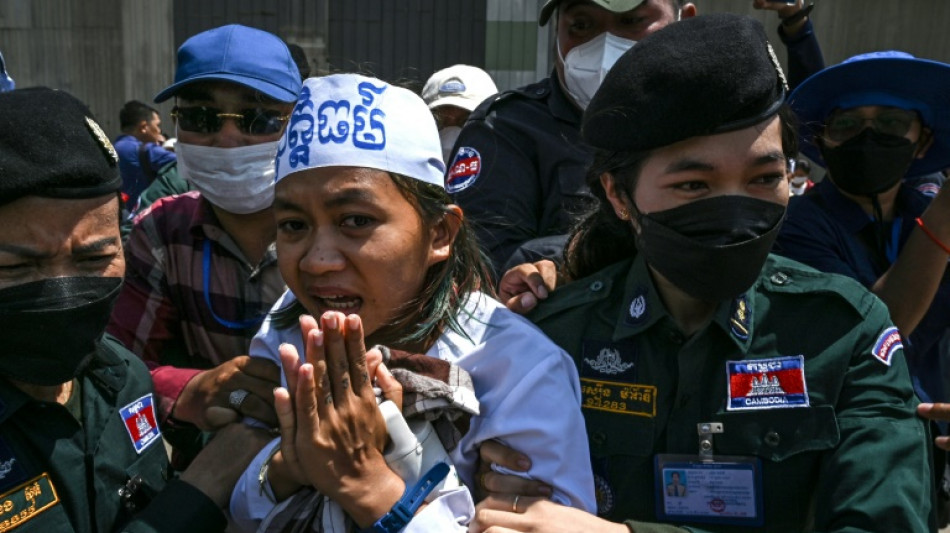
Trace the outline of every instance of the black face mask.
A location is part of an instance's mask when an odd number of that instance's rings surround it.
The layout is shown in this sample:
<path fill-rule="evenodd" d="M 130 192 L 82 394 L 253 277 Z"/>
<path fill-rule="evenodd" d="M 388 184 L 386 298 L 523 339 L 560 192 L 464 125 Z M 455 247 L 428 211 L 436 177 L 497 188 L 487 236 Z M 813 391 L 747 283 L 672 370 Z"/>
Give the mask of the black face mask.
<path fill-rule="evenodd" d="M 96 350 L 106 327 L 122 281 L 120 277 L 61 277 L 40 280 L 0 290 L 0 374 L 11 379 L 37 385 L 57 385 L 68 381 L 77 376 Z"/>
<path fill-rule="evenodd" d="M 888 190 L 900 181 L 914 160 L 918 144 L 904 137 L 880 133 L 871 128 L 867 128 L 859 134 L 836 147 L 826 147 L 822 141 L 818 143 L 831 180 L 842 191 L 855 195 L 868 196 L 877 194 Z"/>
<path fill-rule="evenodd" d="M 643 253 L 648 264 L 678 288 L 694 298 L 707 301 L 719 301 L 738 297 L 756 281 L 779 230 L 785 213 L 785 205 L 738 195 L 725 195 L 697 201 L 671 209 L 638 216 L 641 231 L 637 237 L 638 250 Z"/>

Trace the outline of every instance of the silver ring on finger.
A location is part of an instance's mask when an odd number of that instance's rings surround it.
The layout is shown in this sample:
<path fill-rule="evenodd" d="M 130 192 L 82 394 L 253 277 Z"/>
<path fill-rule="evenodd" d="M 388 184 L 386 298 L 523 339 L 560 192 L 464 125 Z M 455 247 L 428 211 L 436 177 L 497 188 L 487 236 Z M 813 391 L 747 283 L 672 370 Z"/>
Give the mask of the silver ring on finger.
<path fill-rule="evenodd" d="M 518 506 L 520 495 L 515 495 L 514 500 L 513 498 L 512 511 L 514 513 L 518 513 Z"/>
<path fill-rule="evenodd" d="M 228 403 L 230 407 L 236 411 L 240 411 L 241 406 L 249 394 L 249 391 L 242 389 L 236 389 L 231 392 L 229 396 Z"/>

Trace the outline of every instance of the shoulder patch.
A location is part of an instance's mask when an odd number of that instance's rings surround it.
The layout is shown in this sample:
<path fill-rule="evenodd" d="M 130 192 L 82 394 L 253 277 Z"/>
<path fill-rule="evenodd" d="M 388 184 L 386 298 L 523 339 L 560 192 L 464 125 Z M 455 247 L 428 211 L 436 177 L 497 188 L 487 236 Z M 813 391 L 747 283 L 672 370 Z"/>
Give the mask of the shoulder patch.
<path fill-rule="evenodd" d="M 480 175 L 482 168 L 482 162 L 481 157 L 478 151 L 471 147 L 464 146 L 459 148 L 450 166 L 446 180 L 446 189 L 449 194 L 454 194 L 462 191 L 475 183 Z"/>
<path fill-rule="evenodd" d="M 119 412 L 136 451 L 139 455 L 148 447 L 161 439 L 161 433 L 156 419 L 152 394 L 150 393 L 121 408 Z"/>
<path fill-rule="evenodd" d="M 889 327 L 883 331 L 876 341 L 872 349 L 872 356 L 887 366 L 891 365 L 893 354 L 898 350 L 903 349 L 900 333 L 896 327 Z"/>

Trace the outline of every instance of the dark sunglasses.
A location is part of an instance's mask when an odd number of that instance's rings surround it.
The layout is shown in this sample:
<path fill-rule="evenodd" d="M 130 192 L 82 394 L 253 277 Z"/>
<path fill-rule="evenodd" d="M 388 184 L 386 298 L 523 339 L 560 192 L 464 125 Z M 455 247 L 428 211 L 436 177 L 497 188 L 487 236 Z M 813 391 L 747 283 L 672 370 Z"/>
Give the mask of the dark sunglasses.
<path fill-rule="evenodd" d="M 218 132 L 222 127 L 224 119 L 234 119 L 242 133 L 252 135 L 269 135 L 278 133 L 289 118 L 289 115 L 283 115 L 278 111 L 269 109 L 255 108 L 241 110 L 239 113 L 226 113 L 217 108 L 203 106 L 187 107 L 174 106 L 171 116 L 175 118 L 178 127 L 182 130 L 196 133 L 209 134 Z"/>
<path fill-rule="evenodd" d="M 872 128 L 880 133 L 901 137 L 907 134 L 918 119 L 917 113 L 912 110 L 898 109 L 894 108 L 880 111 L 876 116 L 869 118 L 862 117 L 858 112 L 852 111 L 837 112 L 828 119 L 825 131 L 825 137 L 836 142 L 843 142 L 857 135 L 864 129 L 866 124 L 870 123 Z"/>

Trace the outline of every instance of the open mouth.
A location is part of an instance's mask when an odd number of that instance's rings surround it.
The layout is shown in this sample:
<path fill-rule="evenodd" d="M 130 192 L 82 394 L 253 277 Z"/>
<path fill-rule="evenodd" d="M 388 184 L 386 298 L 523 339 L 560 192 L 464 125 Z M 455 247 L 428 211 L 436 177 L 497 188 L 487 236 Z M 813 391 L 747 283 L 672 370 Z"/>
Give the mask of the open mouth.
<path fill-rule="evenodd" d="M 352 314 L 357 312 L 361 306 L 362 302 L 361 298 L 349 295 L 342 295 L 338 296 L 314 297 L 319 306 L 326 310 L 338 311 L 347 314 Z"/>

